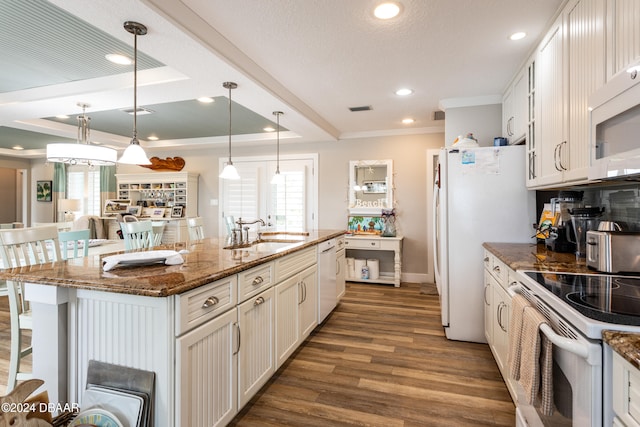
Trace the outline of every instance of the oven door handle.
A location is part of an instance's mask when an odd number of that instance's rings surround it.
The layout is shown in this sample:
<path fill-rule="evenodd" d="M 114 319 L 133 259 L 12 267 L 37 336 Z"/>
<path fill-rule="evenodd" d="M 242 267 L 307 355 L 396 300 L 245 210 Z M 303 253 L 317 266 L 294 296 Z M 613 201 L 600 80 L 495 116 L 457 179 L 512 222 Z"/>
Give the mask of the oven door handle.
<path fill-rule="evenodd" d="M 540 331 L 544 333 L 551 342 L 558 347 L 562 349 L 570 352 L 579 356 L 584 359 L 589 359 L 589 352 L 588 348 L 584 345 L 572 339 L 566 338 L 559 335 L 551 328 L 549 324 L 544 323 L 540 325 Z"/>
<path fill-rule="evenodd" d="M 577 355 L 585 359 L 589 360 L 590 356 L 588 347 L 575 340 L 564 337 L 559 335 L 553 330 L 549 324 L 544 323 L 540 325 L 540 331 L 544 333 L 553 344 L 562 349 Z M 517 282 L 511 282 L 507 289 L 507 293 L 512 297 L 521 292 L 524 286 Z"/>

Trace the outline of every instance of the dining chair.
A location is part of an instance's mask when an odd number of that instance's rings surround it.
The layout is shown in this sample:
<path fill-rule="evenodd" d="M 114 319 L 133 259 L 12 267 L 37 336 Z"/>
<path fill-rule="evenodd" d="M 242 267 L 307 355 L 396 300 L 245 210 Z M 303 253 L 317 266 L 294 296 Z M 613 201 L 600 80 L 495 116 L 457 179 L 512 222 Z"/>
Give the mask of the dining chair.
<path fill-rule="evenodd" d="M 154 239 L 153 226 L 151 221 L 140 221 L 136 222 L 121 222 L 120 225 L 125 243 L 125 250 L 149 248 L 154 246 Z"/>
<path fill-rule="evenodd" d="M 158 246 L 162 244 L 162 238 L 166 223 L 165 221 L 151 221 L 152 225 L 152 229 L 154 234 L 154 242 L 153 246 Z"/>
<path fill-rule="evenodd" d="M 13 268 L 39 264 L 44 264 L 61 260 L 57 226 L 53 225 L 38 227 L 0 230 L 0 254 L 3 264 L 3 268 Z M 32 373 L 21 369 L 21 360 L 33 352 L 31 346 L 22 349 L 22 330 L 32 330 L 32 322 L 29 304 L 24 300 L 20 283 L 8 280 L 6 282 L 9 300 L 11 333 L 9 371 L 7 387 L 9 393 L 16 386 L 17 382 L 32 378 Z"/>
<path fill-rule="evenodd" d="M 201 240 L 205 238 L 204 234 L 203 223 L 203 219 L 200 217 L 193 217 L 191 218 L 187 218 L 187 226 L 188 230 L 189 240 Z"/>
<path fill-rule="evenodd" d="M 61 250 L 62 259 L 66 261 L 69 257 L 69 251 L 72 250 L 74 255 L 70 258 L 79 258 L 78 252 L 81 251 L 80 257 L 84 257 L 88 256 L 90 233 L 90 229 L 82 229 L 84 230 L 66 231 L 60 231 L 58 234 Z"/>

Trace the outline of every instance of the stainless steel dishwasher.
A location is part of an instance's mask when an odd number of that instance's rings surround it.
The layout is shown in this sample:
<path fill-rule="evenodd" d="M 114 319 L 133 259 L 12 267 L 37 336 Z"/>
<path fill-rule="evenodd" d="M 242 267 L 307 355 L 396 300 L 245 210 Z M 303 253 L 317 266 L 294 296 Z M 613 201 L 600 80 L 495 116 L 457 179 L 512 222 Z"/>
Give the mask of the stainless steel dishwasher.
<path fill-rule="evenodd" d="M 336 239 L 331 239 L 318 244 L 318 324 L 320 324 L 335 307 L 337 303 L 336 274 Z"/>

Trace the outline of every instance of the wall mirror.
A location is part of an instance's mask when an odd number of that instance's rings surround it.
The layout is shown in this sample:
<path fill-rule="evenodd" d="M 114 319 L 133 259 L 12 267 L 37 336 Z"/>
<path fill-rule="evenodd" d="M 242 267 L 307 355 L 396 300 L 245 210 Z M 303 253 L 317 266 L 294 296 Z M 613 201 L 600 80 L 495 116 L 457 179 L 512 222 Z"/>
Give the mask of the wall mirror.
<path fill-rule="evenodd" d="M 349 200 L 349 210 L 350 214 L 361 214 L 380 215 L 382 209 L 389 209 L 393 208 L 393 164 L 392 160 L 360 160 L 356 161 L 350 161 Z"/>

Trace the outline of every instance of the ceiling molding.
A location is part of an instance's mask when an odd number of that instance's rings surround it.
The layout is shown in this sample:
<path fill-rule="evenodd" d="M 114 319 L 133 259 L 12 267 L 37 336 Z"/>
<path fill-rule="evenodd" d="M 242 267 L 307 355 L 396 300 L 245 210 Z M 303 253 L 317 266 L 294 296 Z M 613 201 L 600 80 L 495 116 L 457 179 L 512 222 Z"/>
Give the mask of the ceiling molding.
<path fill-rule="evenodd" d="M 485 96 L 469 97 L 449 98 L 443 99 L 439 101 L 439 108 L 445 112 L 448 108 L 454 108 L 469 107 L 487 105 L 498 104 L 502 103 L 502 95 L 487 95 Z"/>

